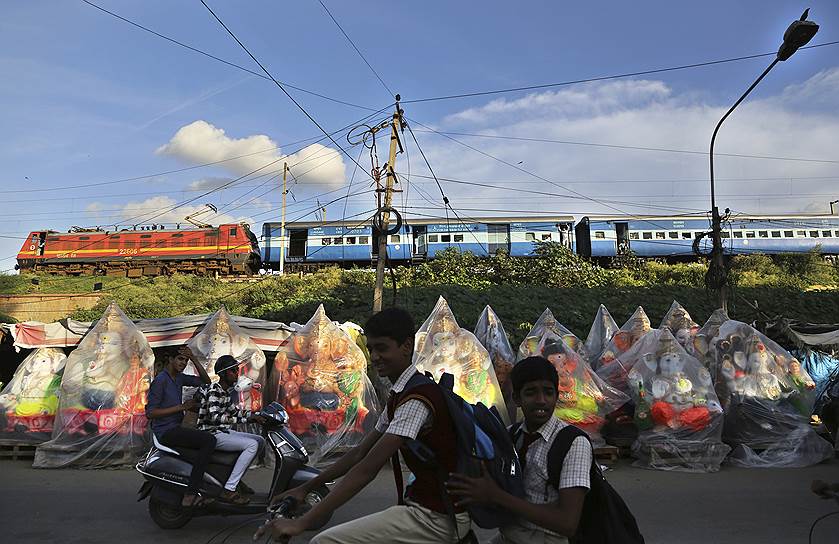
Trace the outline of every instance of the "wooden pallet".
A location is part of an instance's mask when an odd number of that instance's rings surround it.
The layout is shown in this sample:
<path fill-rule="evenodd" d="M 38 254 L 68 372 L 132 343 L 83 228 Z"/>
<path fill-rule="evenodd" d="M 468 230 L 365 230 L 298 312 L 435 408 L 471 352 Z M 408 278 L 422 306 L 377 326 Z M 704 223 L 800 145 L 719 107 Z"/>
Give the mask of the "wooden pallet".
<path fill-rule="evenodd" d="M 0 440 L 0 459 L 19 460 L 30 460 L 34 458 L 35 452 L 37 445 L 33 444 L 22 444 L 14 441 L 4 440 Z"/>
<path fill-rule="evenodd" d="M 608 446 L 599 447 L 594 449 L 594 453 L 595 459 L 601 461 L 612 462 L 616 462 L 620 456 L 620 451 L 618 447 L 612 446 Z"/>

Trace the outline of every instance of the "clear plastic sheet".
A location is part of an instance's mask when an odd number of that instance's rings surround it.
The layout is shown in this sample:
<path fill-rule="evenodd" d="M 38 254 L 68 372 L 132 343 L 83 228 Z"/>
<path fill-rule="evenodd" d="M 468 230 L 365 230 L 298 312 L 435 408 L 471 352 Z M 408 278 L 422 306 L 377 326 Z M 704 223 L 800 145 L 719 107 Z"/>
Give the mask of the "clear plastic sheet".
<path fill-rule="evenodd" d="M 649 318 L 640 305 L 632 315 L 614 335 L 601 355 L 596 366 L 598 375 L 612 386 L 627 393 L 626 380 L 626 371 L 624 371 L 623 365 L 617 364 L 618 359 L 631 350 L 642 337 L 652 330 Z"/>
<path fill-rule="evenodd" d="M 695 357 L 691 357 L 667 328 L 649 332 L 632 349 L 619 359 L 618 364 L 625 364 L 630 391 L 635 404 L 634 417 L 639 433 L 632 449 L 637 466 L 656 469 L 701 472 L 715 472 L 731 449 L 722 442 L 723 411 L 713 387 L 710 373 Z"/>
<path fill-rule="evenodd" d="M 505 403 L 510 421 L 514 421 L 516 408 L 512 396 L 513 391 L 510 379 L 510 373 L 515 362 L 515 356 L 502 323 L 492 308 L 488 304 L 478 319 L 474 333 L 476 337 L 486 349 L 489 354 Z"/>
<path fill-rule="evenodd" d="M 777 344 L 747 324 L 731 320 L 720 326 L 714 348 L 717 387 L 726 412 L 724 435 L 725 441 L 734 447 L 731 462 L 740 466 L 755 467 L 799 467 L 815 464 L 834 456 L 831 445 L 819 437 L 810 426 L 809 421 L 815 399 L 815 384 L 798 360 Z"/>
<path fill-rule="evenodd" d="M 722 309 L 716 309 L 694 336 L 690 345 L 686 348 L 689 353 L 695 357 L 707 368 L 711 371 L 712 377 L 716 383 L 716 374 L 714 368 L 714 348 L 719 329 L 721 325 L 730 319 L 727 313 Z"/>
<path fill-rule="evenodd" d="M 495 407 L 505 423 L 509 424 L 508 418 L 509 414 L 488 352 L 473 333 L 459 326 L 452 312 L 444 298 L 440 297 L 432 312 L 416 333 L 414 355 L 413 359 L 418 371 L 430 373 L 436 381 L 444 372 L 454 375 L 454 392 L 473 405 L 479 401 L 488 407 Z"/>
<path fill-rule="evenodd" d="M 255 343 L 237 324 L 224 307 L 221 307 L 206 324 L 187 344 L 198 362 L 204 367 L 213 382 L 218 380 L 214 367 L 217 360 L 224 355 L 232 355 L 239 363 L 239 377 L 232 391 L 233 398 L 240 408 L 253 411 L 261 410 L 263 403 L 263 395 L 267 373 L 265 354 Z M 241 424 L 236 426 L 237 430 L 260 434 L 258 426 L 250 424 Z M 197 389 L 193 387 L 184 387 L 184 399 L 192 398 Z M 185 374 L 197 374 L 192 365 L 188 365 Z"/>
<path fill-rule="evenodd" d="M 531 329 L 528 335 L 519 347 L 517 360 L 521 360 L 527 357 L 535 355 L 539 353 L 538 349 L 539 343 L 545 332 L 549 330 L 556 336 L 562 339 L 568 347 L 574 350 L 587 360 L 589 359 L 585 346 L 578 337 L 557 320 L 549 308 L 546 308 Z"/>
<path fill-rule="evenodd" d="M 607 385 L 595 374 L 586 360 L 578 353 L 572 349 L 552 329 L 544 328 L 535 354 L 545 357 L 556 368 L 559 378 L 557 405 L 554 412 L 557 418 L 585 430 L 596 447 L 606 444 L 601 435 L 601 430 L 606 420 L 606 415 L 618 409 L 629 401 L 629 396 Z"/>
<path fill-rule="evenodd" d="M 142 332 L 129 320 L 116 304 L 112 303 L 67 359 L 60 387 L 58 411 L 55 418 L 52 439 L 37 447 L 33 466 L 37 468 L 57 468 L 70 465 L 86 468 L 96 468 L 133 463 L 148 447 L 148 434 L 145 408 L 154 360 L 154 355 Z"/>
<path fill-rule="evenodd" d="M 274 399 L 283 404 L 289 415 L 289 427 L 306 445 L 310 452 L 310 463 L 321 464 L 331 453 L 340 453 L 360 443 L 365 433 L 375 425 L 378 409 L 375 393 L 367 375 L 367 359 L 359 346 L 342 328 L 328 318 L 321 304 L 310 320 L 289 338 L 289 343 L 277 352 L 273 365 L 271 380 Z"/>
<path fill-rule="evenodd" d="M 55 415 L 58 408 L 58 391 L 67 357 L 62 350 L 54 348 L 38 348 L 28 355 L 22 362 L 9 382 L 0 393 L 0 439 L 25 444 L 34 444 L 49 440 L 52 434 Z"/>
<path fill-rule="evenodd" d="M 608 347 L 613 336 L 618 332 L 619 328 L 617 324 L 606 307 L 602 304 L 600 305 L 585 342 L 585 348 L 593 368 L 597 368 L 602 354 Z"/>
<path fill-rule="evenodd" d="M 689 352 L 692 348 L 693 340 L 699 329 L 699 325 L 693 320 L 688 312 L 679 302 L 674 300 L 664 317 L 659 327 L 661 329 L 667 328 L 682 346 Z"/>

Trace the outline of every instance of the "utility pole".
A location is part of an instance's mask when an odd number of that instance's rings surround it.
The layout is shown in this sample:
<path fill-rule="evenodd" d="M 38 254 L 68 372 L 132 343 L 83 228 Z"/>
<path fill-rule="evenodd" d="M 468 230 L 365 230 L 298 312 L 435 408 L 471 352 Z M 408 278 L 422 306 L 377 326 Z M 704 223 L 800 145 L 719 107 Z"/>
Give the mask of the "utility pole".
<path fill-rule="evenodd" d="M 397 151 L 402 152 L 402 147 L 399 137 L 399 132 L 402 128 L 402 111 L 399 105 L 400 97 L 397 93 L 395 110 L 391 125 L 391 135 L 388 160 L 386 168 L 386 183 L 384 191 L 384 205 L 380 205 L 377 216 L 380 220 L 377 226 L 375 220 L 373 225 L 379 227 L 378 250 L 375 285 L 374 287 L 373 314 L 382 310 L 383 287 L 387 246 L 387 233 L 390 222 L 390 213 L 395 180 L 395 168 Z M 378 193 L 383 189 L 377 188 Z"/>
<path fill-rule="evenodd" d="M 280 256 L 280 275 L 284 275 L 284 267 L 286 247 L 285 240 L 285 227 L 286 205 L 287 181 L 287 177 L 288 169 L 287 162 L 284 162 L 283 175 L 282 200 L 281 215 L 281 222 L 280 243 L 281 247 Z"/>

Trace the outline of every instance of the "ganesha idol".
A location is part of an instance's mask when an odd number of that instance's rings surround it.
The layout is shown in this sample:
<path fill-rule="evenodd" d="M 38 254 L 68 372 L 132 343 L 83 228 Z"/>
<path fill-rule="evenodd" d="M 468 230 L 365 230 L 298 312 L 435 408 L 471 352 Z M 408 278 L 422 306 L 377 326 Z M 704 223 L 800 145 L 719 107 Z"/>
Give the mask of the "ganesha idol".
<path fill-rule="evenodd" d="M 648 333 L 652 330 L 650 321 L 643 308 L 639 306 L 618 332 L 614 334 L 606 349 L 602 353 L 596 365 L 598 375 L 612 386 L 625 391 L 627 386 L 625 365 L 619 362 L 623 355 L 627 353 Z"/>
<path fill-rule="evenodd" d="M 287 409 L 290 420 L 289 424 L 293 431 L 300 434 L 319 434 L 325 431 L 327 435 L 342 432 L 361 432 L 363 423 L 374 402 L 368 395 L 369 382 L 366 377 L 367 360 L 358 344 L 343 330 L 329 319 L 321 305 L 306 325 L 291 337 L 290 349 L 278 352 L 274 361 L 272 381 L 276 382 L 276 397 Z"/>
<path fill-rule="evenodd" d="M 690 352 L 694 338 L 699 330 L 698 324 L 693 320 L 688 312 L 675 300 L 662 320 L 659 328 L 663 329 L 666 328 L 672 333 L 681 346 Z"/>
<path fill-rule="evenodd" d="M 261 388 L 265 381 L 266 359 L 264 353 L 254 342 L 235 322 L 223 306 L 207 323 L 205 327 L 186 344 L 195 356 L 196 360 L 204 367 L 212 381 L 218 381 L 214 367 L 216 360 L 225 355 L 233 356 L 240 364 L 238 372 L 240 378 L 247 378 L 238 386 L 242 391 L 237 390 L 239 403 L 242 408 L 250 410 L 257 410 L 262 408 Z M 194 393 L 194 388 L 184 388 L 184 398 L 191 398 Z M 195 374 L 195 370 L 189 365 L 184 373 Z"/>
<path fill-rule="evenodd" d="M 471 404 L 482 403 L 488 407 L 495 407 L 502 419 L 508 422 L 509 414 L 488 352 L 474 334 L 459 326 L 452 312 L 444 298 L 440 297 L 433 311 L 420 328 L 415 337 L 414 363 L 419 371 L 430 373 L 438 382 L 443 374 L 451 374 L 454 378 L 454 392 Z"/>
<path fill-rule="evenodd" d="M 539 345 L 545 334 L 550 333 L 557 337 L 561 338 L 564 343 L 573 350 L 580 354 L 583 358 L 587 358 L 587 352 L 585 346 L 576 335 L 559 322 L 548 307 L 547 307 L 533 326 L 525 339 L 520 346 L 518 352 L 518 360 L 520 360 L 539 353 Z"/>
<path fill-rule="evenodd" d="M 111 304 L 97 324 L 91 329 L 67 359 L 60 391 L 61 413 L 71 432 L 102 432 L 118 429 L 122 432 L 144 432 L 145 420 L 143 416 L 154 358 L 152 351 L 141 331 L 129 320 L 115 304 Z M 135 420 L 137 424 L 131 423 L 128 429 L 119 429 L 129 420 Z M 81 425 L 82 420 L 89 423 Z"/>
<path fill-rule="evenodd" d="M 39 348 L 34 351 L 24 360 L 7 386 L 0 395 L 0 410 L 3 414 L 5 423 L 0 425 L 0 432 L 17 432 L 47 434 L 51 433 L 55 414 L 58 407 L 57 393 L 67 356 L 60 350 L 53 348 Z"/>

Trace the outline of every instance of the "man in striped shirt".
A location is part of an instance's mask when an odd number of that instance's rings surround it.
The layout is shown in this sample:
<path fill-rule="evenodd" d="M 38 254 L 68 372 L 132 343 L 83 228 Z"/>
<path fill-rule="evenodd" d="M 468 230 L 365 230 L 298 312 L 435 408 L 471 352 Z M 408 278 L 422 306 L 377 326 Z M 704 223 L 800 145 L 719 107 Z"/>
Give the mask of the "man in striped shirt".
<path fill-rule="evenodd" d="M 219 381 L 201 389 L 199 394 L 201 401 L 198 417 L 197 427 L 201 430 L 213 433 L 216 439 L 216 449 L 220 451 L 237 451 L 241 452 L 224 487 L 224 491 L 220 497 L 224 501 L 236 504 L 247 504 L 249 499 L 236 491 L 239 482 L 257 454 L 264 446 L 264 440 L 261 436 L 232 430 L 232 425 L 244 423 L 264 423 L 262 418 L 236 406 L 231 397 L 231 389 L 237 381 L 239 365 L 235 358 L 229 355 L 224 355 L 217 360 L 214 367 L 216 373 L 219 377 Z"/>

